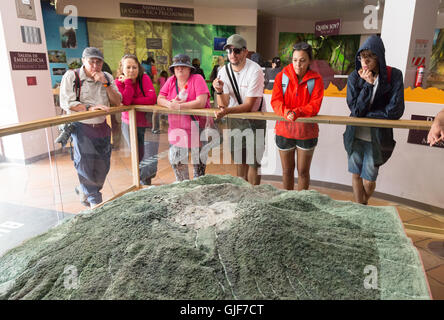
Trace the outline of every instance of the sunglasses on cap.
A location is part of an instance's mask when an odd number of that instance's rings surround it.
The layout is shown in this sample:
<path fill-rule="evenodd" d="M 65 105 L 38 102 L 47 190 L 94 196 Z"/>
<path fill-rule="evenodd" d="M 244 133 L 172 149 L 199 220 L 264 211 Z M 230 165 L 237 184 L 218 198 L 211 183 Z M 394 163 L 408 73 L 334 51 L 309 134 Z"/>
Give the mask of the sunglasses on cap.
<path fill-rule="evenodd" d="M 293 50 L 306 50 L 310 48 L 310 45 L 306 43 L 302 42 L 304 43 L 298 43 L 293 46 Z"/>
<path fill-rule="evenodd" d="M 230 53 L 239 54 L 243 51 L 243 48 L 227 48 L 226 50 L 227 54 L 232 54 Z"/>

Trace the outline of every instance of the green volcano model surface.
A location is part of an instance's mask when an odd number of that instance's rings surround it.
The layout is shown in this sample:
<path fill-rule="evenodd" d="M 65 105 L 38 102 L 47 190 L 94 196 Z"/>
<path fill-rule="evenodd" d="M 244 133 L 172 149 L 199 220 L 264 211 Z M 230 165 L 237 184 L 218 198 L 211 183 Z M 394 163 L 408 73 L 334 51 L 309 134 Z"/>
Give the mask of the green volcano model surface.
<path fill-rule="evenodd" d="M 252 186 L 240 179 L 229 176 L 208 176 L 194 180 L 141 190 L 127 194 L 95 210 L 82 214 L 8 252 L 0 258 L 0 298 L 7 299 L 430 299 L 429 292 L 419 255 L 404 232 L 396 210 L 391 207 L 372 207 L 337 201 L 315 191 L 283 191 L 268 185 Z"/>

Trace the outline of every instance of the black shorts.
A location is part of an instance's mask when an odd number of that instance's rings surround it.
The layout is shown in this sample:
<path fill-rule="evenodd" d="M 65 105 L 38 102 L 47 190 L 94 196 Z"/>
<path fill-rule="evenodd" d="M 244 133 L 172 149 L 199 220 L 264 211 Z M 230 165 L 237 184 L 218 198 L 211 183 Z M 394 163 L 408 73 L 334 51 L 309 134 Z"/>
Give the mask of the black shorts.
<path fill-rule="evenodd" d="M 284 151 L 288 151 L 297 148 L 304 150 L 311 150 L 315 148 L 317 144 L 318 140 L 318 138 L 308 139 L 303 140 L 286 138 L 278 135 L 275 136 L 275 141 L 277 146 L 279 150 Z"/>

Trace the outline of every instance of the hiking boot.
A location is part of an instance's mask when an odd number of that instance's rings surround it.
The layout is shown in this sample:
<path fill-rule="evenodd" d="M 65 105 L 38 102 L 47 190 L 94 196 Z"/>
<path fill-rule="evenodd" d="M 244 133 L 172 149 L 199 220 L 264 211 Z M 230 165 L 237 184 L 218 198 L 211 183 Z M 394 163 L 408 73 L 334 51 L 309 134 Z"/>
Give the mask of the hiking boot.
<path fill-rule="evenodd" d="M 90 207 L 90 203 L 88 202 L 87 197 L 82 191 L 79 186 L 76 186 L 75 189 L 76 194 L 79 195 L 80 199 L 80 203 L 85 206 L 88 207 Z"/>

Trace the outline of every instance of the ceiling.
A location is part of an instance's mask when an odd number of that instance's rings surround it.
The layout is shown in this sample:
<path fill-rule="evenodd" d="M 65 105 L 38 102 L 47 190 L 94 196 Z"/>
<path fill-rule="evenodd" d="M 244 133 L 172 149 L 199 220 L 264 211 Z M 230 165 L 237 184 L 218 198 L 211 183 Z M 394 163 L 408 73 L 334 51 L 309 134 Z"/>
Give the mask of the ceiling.
<path fill-rule="evenodd" d="M 224 0 L 220 1 L 210 0 L 157 0 L 153 1 L 147 0 L 130 0 L 127 2 L 150 4 L 154 3 L 162 5 L 198 7 L 202 6 L 207 7 L 216 7 L 252 9 L 257 9 L 261 15 L 295 19 L 312 20 L 323 20 L 339 18 L 345 20 L 356 20 L 361 19 L 365 5 L 376 5 L 379 0 Z M 384 0 L 380 0 L 381 7 L 380 12 L 382 14 Z"/>

